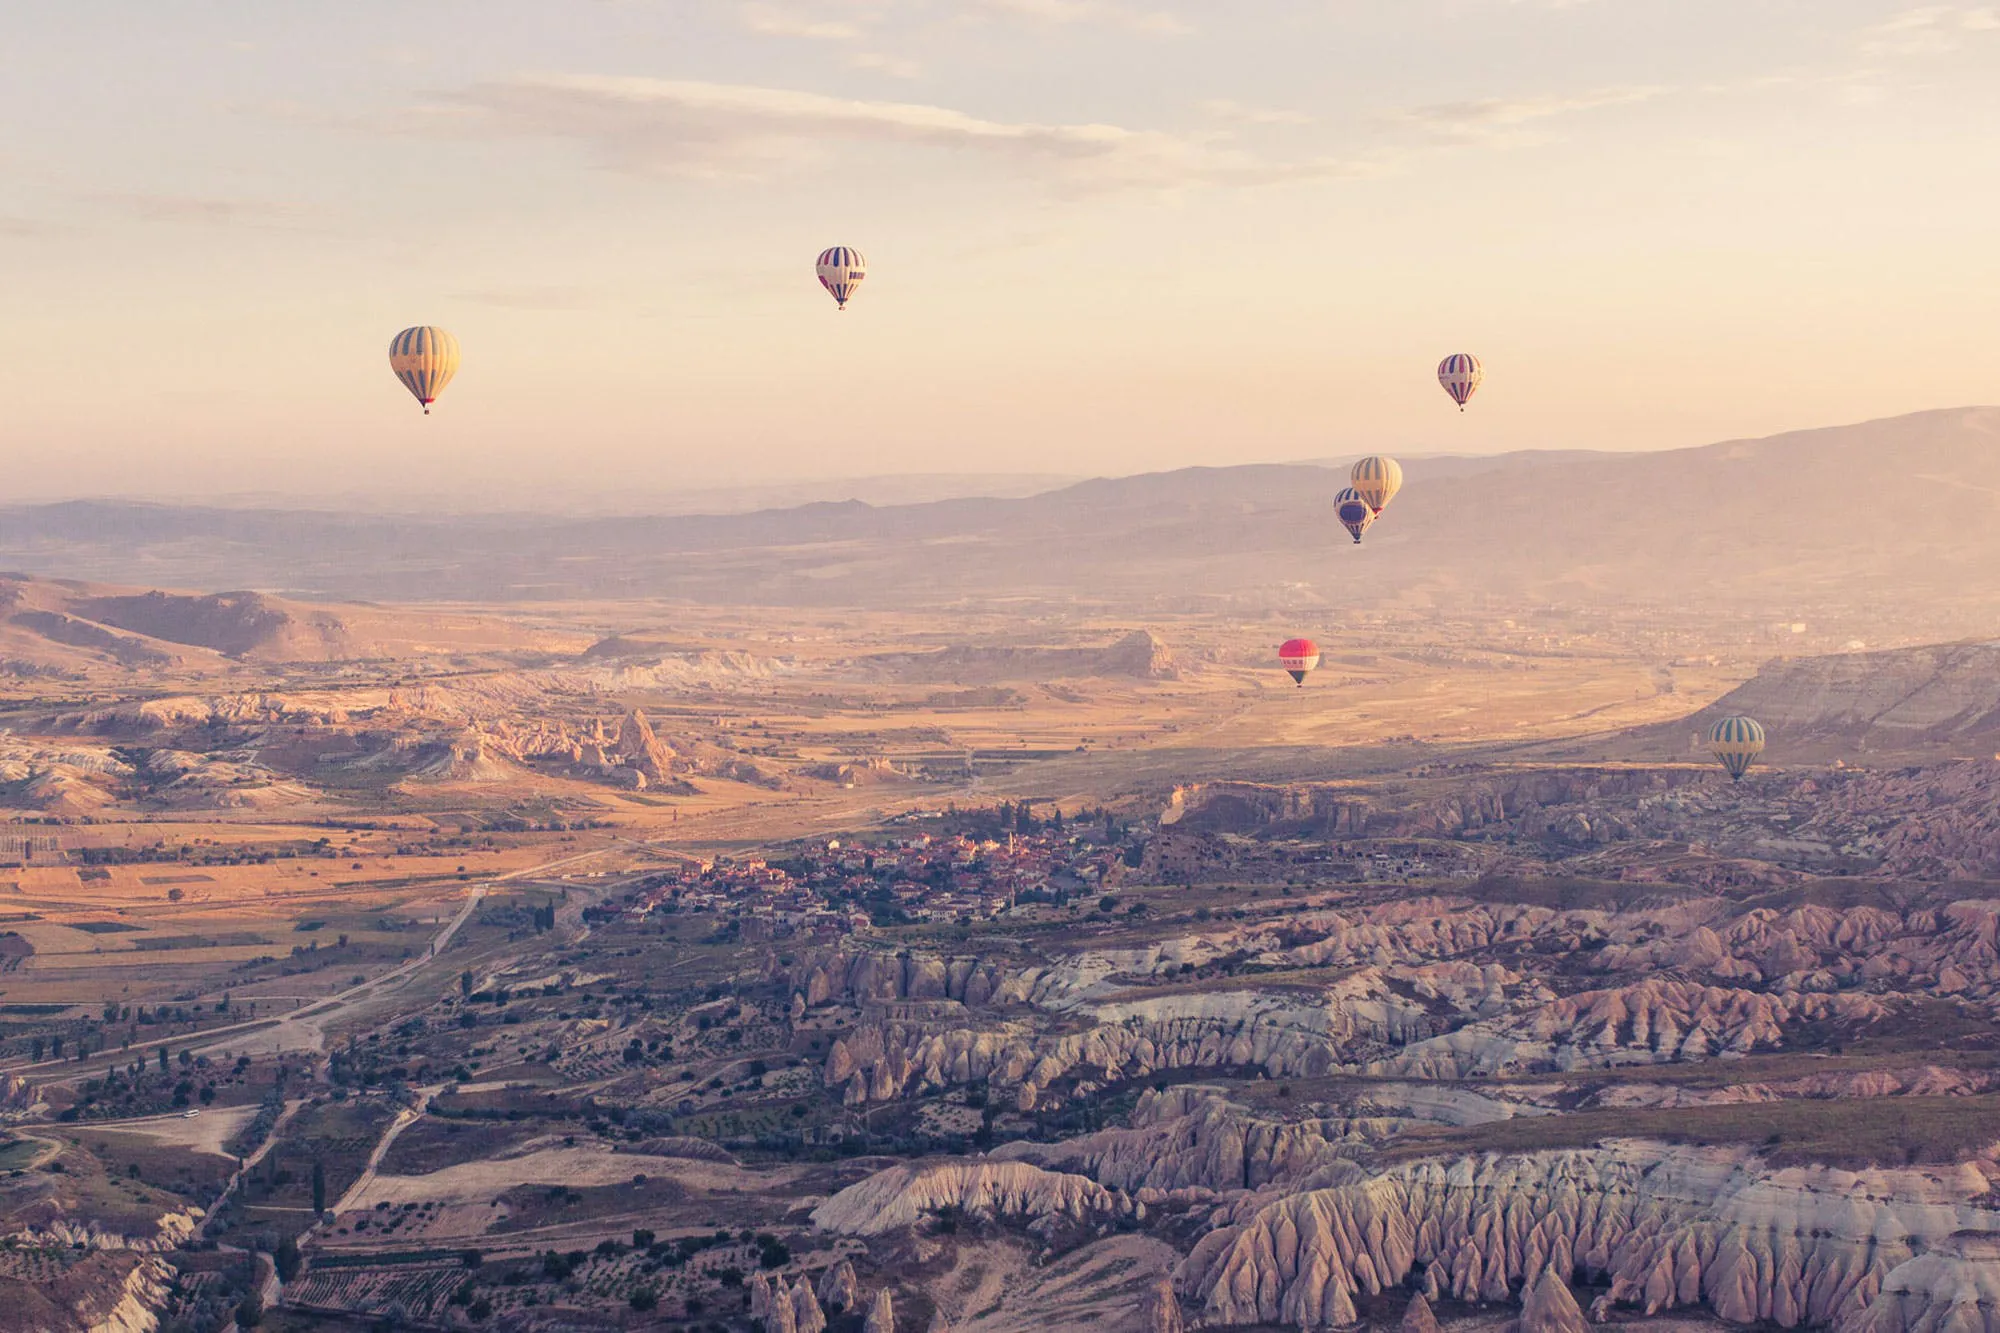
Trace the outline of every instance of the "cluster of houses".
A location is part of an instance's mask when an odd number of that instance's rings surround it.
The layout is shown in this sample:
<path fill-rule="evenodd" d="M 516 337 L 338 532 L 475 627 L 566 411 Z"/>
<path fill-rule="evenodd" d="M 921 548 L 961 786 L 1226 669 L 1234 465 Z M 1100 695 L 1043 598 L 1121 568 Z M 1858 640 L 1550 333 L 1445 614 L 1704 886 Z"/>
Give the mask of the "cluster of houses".
<path fill-rule="evenodd" d="M 988 838 L 918 834 L 870 842 L 833 839 L 760 855 L 695 862 L 655 883 L 634 903 L 634 912 L 702 911 L 731 917 L 749 938 L 833 937 L 867 929 L 884 922 L 973 922 L 990 920 L 1027 903 L 1057 902 L 1092 893 L 1115 876 L 1123 861 L 1119 850 L 1053 831 Z"/>

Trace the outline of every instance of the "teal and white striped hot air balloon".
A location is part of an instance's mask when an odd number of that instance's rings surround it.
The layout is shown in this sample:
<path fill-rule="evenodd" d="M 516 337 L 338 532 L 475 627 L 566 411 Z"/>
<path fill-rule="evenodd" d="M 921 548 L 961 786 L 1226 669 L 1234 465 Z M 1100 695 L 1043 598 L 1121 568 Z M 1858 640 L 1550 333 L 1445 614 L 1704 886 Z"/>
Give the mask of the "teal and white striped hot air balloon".
<path fill-rule="evenodd" d="M 1709 741 L 1711 752 L 1731 776 L 1733 782 L 1740 780 L 1765 749 L 1766 738 L 1764 728 L 1752 718 L 1740 715 L 1723 718 L 1710 730 Z"/>
<path fill-rule="evenodd" d="M 400 381 L 423 406 L 425 414 L 429 414 L 431 405 L 453 377 L 460 364 L 460 345 L 450 332 L 434 326 L 415 326 L 402 331 L 391 340 L 390 359 L 392 370 Z"/>

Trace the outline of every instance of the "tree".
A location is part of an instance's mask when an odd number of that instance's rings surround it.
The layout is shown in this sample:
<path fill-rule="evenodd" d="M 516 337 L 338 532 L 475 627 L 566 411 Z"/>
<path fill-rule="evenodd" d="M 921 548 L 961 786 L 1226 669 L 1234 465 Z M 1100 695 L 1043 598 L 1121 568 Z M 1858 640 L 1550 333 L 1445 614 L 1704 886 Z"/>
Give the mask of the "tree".
<path fill-rule="evenodd" d="M 37 1062 L 42 1059 L 46 1043 L 42 1037 L 38 1036 L 32 1039 L 31 1045 L 32 1059 Z"/>
<path fill-rule="evenodd" d="M 273 1256 L 275 1269 L 281 1282 L 290 1282 L 297 1274 L 301 1266 L 301 1256 L 295 1240 L 287 1236 L 277 1246 Z"/>
<path fill-rule="evenodd" d="M 263 1316 L 263 1309 L 260 1296 L 254 1291 L 245 1296 L 236 1308 L 235 1317 L 238 1326 L 242 1328 L 254 1328 L 260 1324 Z"/>
<path fill-rule="evenodd" d="M 639 1287 L 633 1291 L 629 1299 L 632 1309 L 641 1313 L 653 1310 L 658 1305 L 658 1294 L 652 1287 Z"/>
<path fill-rule="evenodd" d="M 58 1035 L 51 1038 L 51 1053 L 54 1058 L 59 1059 L 62 1057 L 63 1049 L 63 1038 Z"/>
<path fill-rule="evenodd" d="M 167 898 L 171 903 L 178 903 L 182 901 L 185 895 L 183 890 L 177 887 L 168 889 Z"/>
<path fill-rule="evenodd" d="M 312 1205 L 315 1214 L 324 1214 L 326 1207 L 326 1184 L 323 1163 L 315 1158 L 311 1178 Z"/>
<path fill-rule="evenodd" d="M 459 984 L 462 996 L 469 997 L 472 991 L 474 978 L 472 973 L 469 969 L 461 972 L 459 980 Z"/>
<path fill-rule="evenodd" d="M 169 1051 L 165 1045 L 161 1045 L 157 1051 L 159 1067 L 162 1073 L 168 1072 L 169 1066 Z"/>

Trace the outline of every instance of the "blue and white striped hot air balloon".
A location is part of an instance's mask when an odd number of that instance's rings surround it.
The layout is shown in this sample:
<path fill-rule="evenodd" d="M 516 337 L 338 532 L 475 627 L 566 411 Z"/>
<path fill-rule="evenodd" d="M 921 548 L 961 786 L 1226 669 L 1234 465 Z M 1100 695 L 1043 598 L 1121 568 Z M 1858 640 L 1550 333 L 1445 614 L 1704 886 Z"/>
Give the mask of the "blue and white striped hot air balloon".
<path fill-rule="evenodd" d="M 1349 487 L 1343 489 L 1335 498 L 1335 507 L 1337 519 L 1350 534 L 1356 544 L 1360 544 L 1365 533 L 1375 520 L 1377 513 L 1355 488 Z"/>
<path fill-rule="evenodd" d="M 1734 781 L 1739 781 L 1765 749 L 1765 732 L 1761 725 L 1749 716 L 1724 717 L 1710 731 L 1709 741 L 1711 752 L 1723 765 Z"/>
<path fill-rule="evenodd" d="M 1466 353 L 1447 356 L 1439 365 L 1438 378 L 1442 386 L 1463 411 L 1468 400 L 1477 390 L 1483 380 L 1483 368 L 1477 357 Z"/>
<path fill-rule="evenodd" d="M 844 310 L 846 304 L 867 275 L 867 260 L 857 249 L 845 246 L 835 246 L 821 252 L 816 262 L 816 271 L 819 281 L 835 299 L 840 310 Z"/>
<path fill-rule="evenodd" d="M 425 415 L 429 414 L 431 405 L 453 377 L 460 364 L 460 349 L 456 338 L 446 330 L 432 326 L 415 326 L 402 331 L 391 340 L 390 357 L 392 370 L 400 381 L 424 407 Z"/>

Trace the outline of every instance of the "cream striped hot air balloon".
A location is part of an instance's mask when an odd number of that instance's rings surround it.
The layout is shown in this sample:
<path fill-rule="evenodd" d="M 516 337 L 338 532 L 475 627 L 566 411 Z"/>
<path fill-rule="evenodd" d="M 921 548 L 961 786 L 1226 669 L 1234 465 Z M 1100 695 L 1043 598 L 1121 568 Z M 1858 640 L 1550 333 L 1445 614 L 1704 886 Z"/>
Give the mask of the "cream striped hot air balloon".
<path fill-rule="evenodd" d="M 1403 480 L 1402 468 L 1394 459 L 1384 456 L 1368 456 L 1353 465 L 1350 478 L 1352 487 L 1378 516 L 1399 491 Z"/>
<path fill-rule="evenodd" d="M 460 349 L 456 338 L 446 330 L 432 326 L 416 326 L 404 330 L 393 338 L 390 349 L 391 368 L 399 380 L 423 406 L 425 414 L 429 414 L 431 405 L 453 377 L 460 364 Z"/>
<path fill-rule="evenodd" d="M 1711 752 L 1729 773 L 1733 781 L 1739 781 L 1764 750 L 1766 741 L 1764 729 L 1758 722 L 1748 716 L 1731 716 L 1718 721 L 1711 730 L 1709 738 Z"/>

